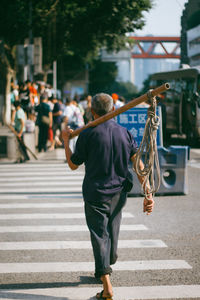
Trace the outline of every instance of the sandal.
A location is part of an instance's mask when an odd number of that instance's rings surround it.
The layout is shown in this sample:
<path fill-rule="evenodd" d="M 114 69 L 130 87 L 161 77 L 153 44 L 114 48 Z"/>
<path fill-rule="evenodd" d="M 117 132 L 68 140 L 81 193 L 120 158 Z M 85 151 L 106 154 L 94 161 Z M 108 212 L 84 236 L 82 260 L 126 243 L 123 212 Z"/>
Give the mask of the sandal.
<path fill-rule="evenodd" d="M 112 300 L 113 298 L 111 296 L 103 297 L 103 294 L 104 290 L 103 290 L 99 293 L 97 293 L 96 298 L 100 300 Z"/>

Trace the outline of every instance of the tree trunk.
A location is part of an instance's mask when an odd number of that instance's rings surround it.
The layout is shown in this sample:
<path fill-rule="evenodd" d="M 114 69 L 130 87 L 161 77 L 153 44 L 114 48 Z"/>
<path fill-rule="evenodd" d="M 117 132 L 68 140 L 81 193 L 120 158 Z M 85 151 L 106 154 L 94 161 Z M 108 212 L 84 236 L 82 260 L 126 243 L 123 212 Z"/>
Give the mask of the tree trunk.
<path fill-rule="evenodd" d="M 10 96 L 11 86 L 12 70 L 8 69 L 7 68 L 6 81 L 5 92 L 4 96 L 5 98 L 4 107 L 5 107 L 3 119 L 4 124 L 10 124 L 11 120 L 11 105 Z"/>
<path fill-rule="evenodd" d="M 9 124 L 10 124 L 11 118 L 11 110 L 10 95 L 11 85 L 11 81 L 13 74 L 13 70 L 6 64 L 1 61 L 0 64 L 1 74 L 0 95 L 0 122 L 4 124 L 8 123 Z"/>

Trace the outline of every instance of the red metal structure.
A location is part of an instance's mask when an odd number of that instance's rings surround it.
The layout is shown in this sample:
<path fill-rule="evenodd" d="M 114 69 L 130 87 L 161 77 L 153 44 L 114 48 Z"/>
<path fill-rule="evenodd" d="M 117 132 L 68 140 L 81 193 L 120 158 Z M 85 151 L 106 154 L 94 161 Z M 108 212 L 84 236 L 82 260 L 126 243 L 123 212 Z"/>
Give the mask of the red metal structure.
<path fill-rule="evenodd" d="M 180 37 L 168 37 L 148 36 L 142 37 L 130 36 L 129 38 L 135 41 L 135 45 L 133 46 L 132 58 L 158 58 L 164 58 L 171 59 L 173 58 L 180 59 L 180 54 L 177 54 L 177 51 L 180 47 Z M 163 43 L 172 43 L 176 45 L 174 47 L 171 52 L 167 50 Z M 162 53 L 158 53 L 154 52 L 157 45 L 160 45 L 163 51 Z M 149 45 L 147 50 L 145 50 L 143 45 L 144 43 L 148 43 Z M 137 47 L 140 51 L 140 53 L 134 51 L 135 46 L 136 44 L 138 46 Z"/>

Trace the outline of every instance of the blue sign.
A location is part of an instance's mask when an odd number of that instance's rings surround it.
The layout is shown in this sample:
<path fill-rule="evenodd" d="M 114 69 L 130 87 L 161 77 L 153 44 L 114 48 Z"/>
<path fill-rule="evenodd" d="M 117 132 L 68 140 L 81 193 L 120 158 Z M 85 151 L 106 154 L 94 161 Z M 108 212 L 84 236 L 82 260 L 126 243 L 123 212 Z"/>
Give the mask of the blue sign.
<path fill-rule="evenodd" d="M 144 134 L 145 124 L 146 124 L 148 107 L 135 107 L 121 114 L 116 117 L 117 123 L 126 128 L 131 132 L 138 145 L 139 146 L 142 140 Z M 160 123 L 159 127 L 157 131 L 157 146 L 163 146 L 162 131 L 162 122 L 161 107 L 157 107 L 157 114 L 160 118 Z"/>

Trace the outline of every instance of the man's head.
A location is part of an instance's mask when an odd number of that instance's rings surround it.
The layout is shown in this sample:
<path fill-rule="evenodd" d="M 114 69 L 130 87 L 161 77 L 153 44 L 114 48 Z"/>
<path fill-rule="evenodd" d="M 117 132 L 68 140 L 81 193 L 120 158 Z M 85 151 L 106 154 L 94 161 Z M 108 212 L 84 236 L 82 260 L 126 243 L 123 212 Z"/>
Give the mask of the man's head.
<path fill-rule="evenodd" d="M 41 94 L 40 99 L 41 102 L 47 102 L 48 100 L 48 94 L 45 92 Z"/>
<path fill-rule="evenodd" d="M 92 103 L 91 108 L 93 113 L 98 114 L 96 115 L 100 116 L 104 115 L 113 110 L 113 100 L 111 96 L 107 94 L 103 93 L 98 93 L 100 94 L 96 94 L 92 99 Z"/>
<path fill-rule="evenodd" d="M 65 105 L 67 106 L 71 104 L 72 103 L 72 99 L 69 97 L 67 97 L 65 101 Z"/>

